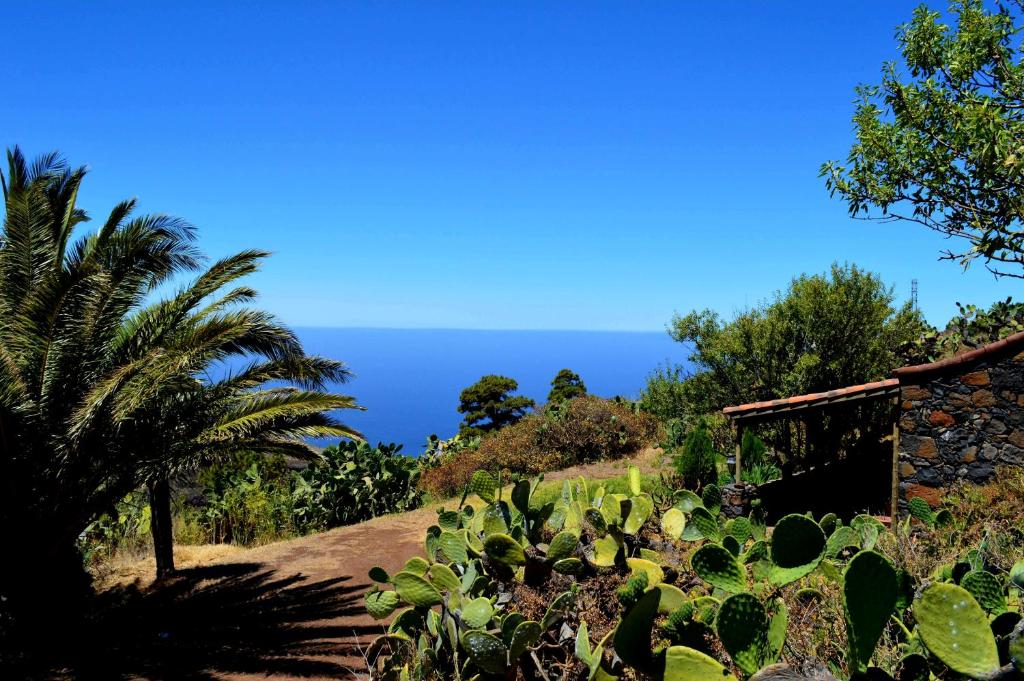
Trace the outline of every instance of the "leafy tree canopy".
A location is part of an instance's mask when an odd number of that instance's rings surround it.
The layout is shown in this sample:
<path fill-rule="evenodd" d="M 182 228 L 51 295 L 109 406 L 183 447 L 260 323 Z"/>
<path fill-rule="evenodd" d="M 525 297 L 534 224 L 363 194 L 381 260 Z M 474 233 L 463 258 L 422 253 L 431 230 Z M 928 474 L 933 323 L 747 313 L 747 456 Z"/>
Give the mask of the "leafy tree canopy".
<path fill-rule="evenodd" d="M 566 368 L 559 371 L 551 383 L 552 388 L 548 396 L 548 402 L 560 402 L 582 396 L 587 394 L 586 388 L 580 376 L 569 369 Z"/>
<path fill-rule="evenodd" d="M 941 13 L 922 6 L 915 10 L 912 20 L 898 28 L 897 37 L 904 61 L 902 68 L 894 63 L 885 64 L 880 85 L 857 87 L 859 102 L 853 119 L 857 138 L 844 165 L 832 160 L 821 169 L 831 192 L 844 198 L 853 217 L 916 223 L 967 243 L 963 248 L 945 251 L 942 258 L 959 261 L 965 267 L 979 258 L 995 275 L 1024 278 L 1024 231 L 1020 222 L 1024 211 L 1024 99 L 1024 67 L 1019 25 L 1022 3 L 998 3 L 995 11 L 987 11 L 980 0 L 956 0 L 952 5 L 953 25 L 943 23 Z"/>
<path fill-rule="evenodd" d="M 773 300 L 739 314 L 733 321 L 725 322 L 711 310 L 695 311 L 673 318 L 669 330 L 674 340 L 692 345 L 690 358 L 696 373 L 683 383 L 690 413 L 708 413 L 729 405 L 818 391 L 880 379 L 904 363 L 902 353 L 926 329 L 920 315 L 908 304 L 896 308 L 893 291 L 878 276 L 851 265 L 833 265 L 830 273 L 822 275 L 802 275 L 792 280 L 787 290 L 776 294 Z"/>
<path fill-rule="evenodd" d="M 518 382 L 511 378 L 497 375 L 487 375 L 461 392 L 458 411 L 465 415 L 459 431 L 460 435 L 466 437 L 483 434 L 500 429 L 520 420 L 535 404 L 532 399 L 511 394 L 518 390 Z"/>
<path fill-rule="evenodd" d="M 922 338 L 915 348 L 921 355 L 915 359 L 920 362 L 933 361 L 988 344 L 1024 330 L 1024 303 L 1015 302 L 1009 297 L 1004 300 L 996 301 L 986 310 L 973 305 L 957 304 L 958 312 L 949 322 L 943 330 L 930 330 Z"/>

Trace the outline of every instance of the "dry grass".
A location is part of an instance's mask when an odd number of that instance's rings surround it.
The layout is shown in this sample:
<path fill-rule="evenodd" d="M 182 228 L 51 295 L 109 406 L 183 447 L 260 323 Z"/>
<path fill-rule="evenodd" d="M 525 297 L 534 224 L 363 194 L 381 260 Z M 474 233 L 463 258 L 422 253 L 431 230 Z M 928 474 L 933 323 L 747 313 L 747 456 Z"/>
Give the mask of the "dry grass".
<path fill-rule="evenodd" d="M 93 570 L 94 580 L 98 590 L 104 590 L 116 586 L 136 585 L 143 588 L 154 582 L 156 570 L 155 558 L 151 555 L 129 554 L 117 554 L 112 558 L 97 565 Z M 209 545 L 176 545 L 174 549 L 176 568 L 188 568 L 202 566 L 245 552 L 245 548 L 228 544 L 211 544 Z"/>

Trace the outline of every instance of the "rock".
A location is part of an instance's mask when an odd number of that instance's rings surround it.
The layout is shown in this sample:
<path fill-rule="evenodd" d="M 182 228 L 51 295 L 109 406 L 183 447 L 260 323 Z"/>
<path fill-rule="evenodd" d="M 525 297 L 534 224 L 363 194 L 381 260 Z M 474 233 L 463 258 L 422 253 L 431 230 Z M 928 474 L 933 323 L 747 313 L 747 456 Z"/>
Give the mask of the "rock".
<path fill-rule="evenodd" d="M 915 474 L 916 468 L 910 463 L 905 461 L 900 463 L 899 468 L 899 474 L 901 478 L 909 477 Z"/>
<path fill-rule="evenodd" d="M 1024 448 L 1024 431 L 1018 429 L 1011 432 L 1008 437 L 1007 440 L 1015 446 L 1019 448 Z"/>
<path fill-rule="evenodd" d="M 970 446 L 963 450 L 961 456 L 961 460 L 966 463 L 970 463 L 974 462 L 977 458 L 977 454 L 978 448 L 975 446 Z"/>
<path fill-rule="evenodd" d="M 989 423 L 986 428 L 987 432 L 997 435 L 1004 433 L 1007 429 L 1006 425 L 1002 422 L 998 420 L 992 419 Z"/>
<path fill-rule="evenodd" d="M 989 464 L 977 464 L 969 468 L 968 477 L 975 482 L 986 482 L 994 473 L 994 467 Z"/>
<path fill-rule="evenodd" d="M 954 417 L 945 411 L 939 410 L 931 412 L 928 418 L 929 423 L 933 426 L 938 427 L 947 427 L 953 425 L 955 421 Z"/>
<path fill-rule="evenodd" d="M 990 443 L 986 443 L 982 446 L 981 453 L 981 459 L 988 461 L 994 460 L 999 452 L 998 448 Z"/>
<path fill-rule="evenodd" d="M 996 396 L 989 390 L 983 390 L 985 389 L 974 392 L 971 398 L 972 403 L 977 407 L 993 407 L 996 403 Z"/>
<path fill-rule="evenodd" d="M 933 438 L 921 436 L 908 435 L 903 437 L 901 449 L 912 456 L 924 459 L 934 459 L 937 455 L 937 447 Z"/>
<path fill-rule="evenodd" d="M 918 484 L 908 484 L 904 491 L 904 496 L 907 500 L 917 497 L 923 498 L 926 501 L 934 508 L 940 506 L 943 494 L 943 490 L 937 487 Z"/>
<path fill-rule="evenodd" d="M 965 385 L 976 386 L 988 386 L 991 382 L 989 372 L 986 370 L 981 370 L 963 375 L 960 379 Z"/>
<path fill-rule="evenodd" d="M 901 397 L 903 400 L 916 401 L 928 399 L 932 396 L 930 390 L 917 386 L 903 386 L 901 389 Z"/>

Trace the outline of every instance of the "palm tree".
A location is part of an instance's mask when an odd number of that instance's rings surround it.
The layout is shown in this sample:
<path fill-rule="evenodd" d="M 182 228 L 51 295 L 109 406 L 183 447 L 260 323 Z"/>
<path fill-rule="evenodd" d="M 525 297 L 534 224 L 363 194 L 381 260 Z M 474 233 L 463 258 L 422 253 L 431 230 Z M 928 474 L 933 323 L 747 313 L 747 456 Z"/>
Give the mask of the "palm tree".
<path fill-rule="evenodd" d="M 169 286 L 179 274 L 201 268 L 191 225 L 166 215 L 133 216 L 134 200 L 118 204 L 98 229 L 72 240 L 88 216 L 75 205 L 85 168 L 70 168 L 56 153 L 28 163 L 18 148 L 8 151 L 8 172 L 1 180 L 6 208 L 0 240 L 0 518 L 9 546 L 18 547 L 19 560 L 0 560 L 0 607 L 29 620 L 34 613 L 66 612 L 72 598 L 88 593 L 88 583 L 75 542 L 88 523 L 134 489 L 149 484 L 161 509 L 160 489 L 171 475 L 233 448 L 300 451 L 305 435 L 357 435 L 330 416 L 330 410 L 356 407 L 352 398 L 322 392 L 325 385 L 348 377 L 343 364 L 304 355 L 297 337 L 268 314 L 244 307 L 256 294 L 244 285 L 219 293 L 255 268 L 265 254 L 251 250 L 215 263 L 173 297 L 154 301 L 154 291 Z M 203 376 L 206 370 L 239 357 L 253 358 L 251 366 L 216 381 Z M 292 383 L 294 387 L 265 387 L 268 381 Z"/>

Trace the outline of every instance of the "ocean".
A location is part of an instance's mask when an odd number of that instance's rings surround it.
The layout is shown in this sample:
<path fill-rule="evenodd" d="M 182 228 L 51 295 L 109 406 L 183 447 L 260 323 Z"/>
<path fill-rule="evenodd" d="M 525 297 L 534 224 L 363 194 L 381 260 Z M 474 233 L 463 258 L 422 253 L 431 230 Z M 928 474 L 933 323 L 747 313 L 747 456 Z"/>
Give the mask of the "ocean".
<path fill-rule="evenodd" d="M 636 398 L 652 370 L 666 363 L 686 363 L 686 347 L 671 340 L 665 332 L 512 331 L 408 329 L 297 328 L 307 352 L 345 361 L 356 376 L 349 383 L 335 387 L 337 391 L 355 397 L 366 410 L 341 412 L 342 421 L 362 432 L 370 442 L 395 442 L 403 445 L 403 454 L 419 455 L 429 434 L 445 438 L 455 434 L 463 416 L 457 412 L 459 392 L 486 374 L 506 375 L 519 381 L 519 392 L 543 404 L 553 378 L 562 367 L 579 373 L 590 393 L 604 397 L 619 395 Z"/>

